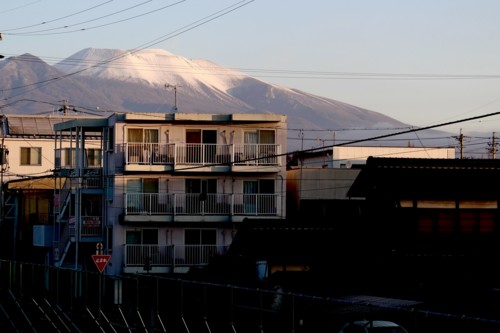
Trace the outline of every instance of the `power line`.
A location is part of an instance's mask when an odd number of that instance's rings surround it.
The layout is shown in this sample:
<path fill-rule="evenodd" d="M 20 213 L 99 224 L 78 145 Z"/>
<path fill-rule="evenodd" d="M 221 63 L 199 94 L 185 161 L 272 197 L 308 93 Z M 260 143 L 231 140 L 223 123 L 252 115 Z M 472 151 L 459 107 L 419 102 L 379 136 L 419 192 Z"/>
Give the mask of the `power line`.
<path fill-rule="evenodd" d="M 103 16 L 71 25 L 67 25 L 60 27 L 29 32 L 21 33 L 10 33 L 10 35 L 23 36 L 32 36 L 51 35 L 64 34 L 85 31 L 103 27 L 127 21 L 143 16 L 156 12 L 160 11 L 178 4 L 187 0 L 181 0 L 175 3 L 171 4 L 143 13 L 119 20 L 95 26 L 78 29 L 74 30 L 59 32 L 50 33 L 46 33 L 46 31 L 50 31 L 69 28 L 69 27 L 83 24 L 91 22 L 123 12 L 140 6 L 153 0 L 149 0 L 134 6 Z"/>
<path fill-rule="evenodd" d="M 145 43 L 131 50 L 124 52 L 121 54 L 102 61 L 93 66 L 86 67 L 82 69 L 56 77 L 25 85 L 2 90 L 5 92 L 28 87 L 35 87 L 31 90 L 39 89 L 39 86 L 44 86 L 53 82 L 78 74 L 101 65 L 107 64 L 125 57 L 130 54 L 136 53 L 143 49 L 150 47 L 189 31 L 208 23 L 216 19 L 226 15 L 256 0 L 244 0 L 229 6 L 212 14 L 190 24 L 182 28 L 147 43 Z M 16 96 L 12 96 L 9 98 L 18 97 Z"/>
<path fill-rule="evenodd" d="M 4 33 L 6 31 L 13 31 L 25 29 L 38 26 L 44 25 L 64 19 L 92 10 L 102 6 L 108 3 L 113 2 L 113 0 L 109 0 L 97 5 L 92 7 L 87 8 L 83 10 L 73 13 L 54 19 L 35 24 L 30 25 L 26 26 L 8 29 L 3 29 Z"/>

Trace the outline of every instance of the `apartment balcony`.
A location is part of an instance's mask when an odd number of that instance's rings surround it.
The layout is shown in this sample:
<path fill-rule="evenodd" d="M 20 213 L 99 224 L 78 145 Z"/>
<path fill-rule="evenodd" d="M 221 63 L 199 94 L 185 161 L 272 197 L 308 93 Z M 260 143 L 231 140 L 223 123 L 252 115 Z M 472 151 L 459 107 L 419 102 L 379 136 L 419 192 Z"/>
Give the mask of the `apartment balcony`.
<path fill-rule="evenodd" d="M 182 143 L 170 144 L 148 143 L 126 143 L 125 148 L 125 171 L 169 171 L 173 170 L 187 172 L 279 172 L 282 166 L 281 145 L 277 144 L 224 144 Z"/>
<path fill-rule="evenodd" d="M 161 273 L 184 272 L 193 267 L 200 267 L 208 265 L 211 260 L 216 256 L 223 255 L 227 252 L 228 246 L 216 245 L 153 245 L 131 244 L 126 244 L 124 247 L 124 273 L 143 273 L 147 272 L 154 273 Z"/>
<path fill-rule="evenodd" d="M 69 218 L 69 235 L 72 241 L 76 241 L 77 236 L 80 242 L 96 242 L 94 241 L 102 242 L 103 238 L 102 216 L 81 216 L 81 225 L 79 229 L 74 216 Z"/>
<path fill-rule="evenodd" d="M 232 172 L 279 172 L 281 169 L 283 157 L 281 155 L 281 145 L 277 144 L 239 144 L 234 146 L 234 162 Z"/>
<path fill-rule="evenodd" d="M 193 194 L 185 193 L 181 194 L 177 193 L 125 193 L 125 222 L 160 222 L 203 221 L 212 222 L 241 221 L 247 217 L 279 218 L 281 215 L 281 194 Z"/>
<path fill-rule="evenodd" d="M 124 171 L 156 172 L 169 171 L 173 169 L 175 148 L 174 144 L 146 143 L 125 143 L 125 160 Z"/>

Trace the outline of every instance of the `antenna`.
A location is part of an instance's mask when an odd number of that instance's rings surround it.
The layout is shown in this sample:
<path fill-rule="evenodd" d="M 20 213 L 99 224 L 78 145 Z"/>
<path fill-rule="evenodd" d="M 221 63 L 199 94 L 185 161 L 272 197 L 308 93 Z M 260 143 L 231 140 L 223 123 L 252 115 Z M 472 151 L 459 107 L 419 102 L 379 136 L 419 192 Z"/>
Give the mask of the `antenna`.
<path fill-rule="evenodd" d="M 177 87 L 182 87 L 178 85 L 172 85 L 167 83 L 166 85 L 165 83 L 165 88 L 170 89 L 168 88 L 172 88 L 174 91 L 174 112 L 177 111 L 177 96 L 176 98 L 177 92 Z"/>

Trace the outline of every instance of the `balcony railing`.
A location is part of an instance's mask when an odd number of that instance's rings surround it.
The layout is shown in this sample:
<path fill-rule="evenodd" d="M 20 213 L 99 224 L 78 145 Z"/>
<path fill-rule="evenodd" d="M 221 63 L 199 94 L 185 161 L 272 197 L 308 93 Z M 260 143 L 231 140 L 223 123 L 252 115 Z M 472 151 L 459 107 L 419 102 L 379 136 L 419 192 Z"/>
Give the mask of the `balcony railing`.
<path fill-rule="evenodd" d="M 192 143 L 161 144 L 157 143 L 126 143 L 125 148 L 126 164 L 153 165 L 167 165 L 171 164 L 182 165 L 202 165 L 225 164 L 266 166 L 269 165 L 280 165 L 281 145 L 277 144 L 214 144 Z"/>
<path fill-rule="evenodd" d="M 232 145 L 220 144 L 186 143 L 177 143 L 175 149 L 176 153 L 175 160 L 175 164 L 188 165 L 198 165 L 221 164 L 231 163 Z"/>
<path fill-rule="evenodd" d="M 102 227 L 102 217 L 98 216 L 81 216 L 82 224 L 80 229 L 80 241 L 82 237 L 102 237 L 103 228 Z M 76 236 L 76 219 L 73 215 L 69 219 L 69 230 L 71 238 Z"/>
<path fill-rule="evenodd" d="M 166 165 L 174 163 L 174 144 L 146 143 L 126 143 L 125 148 L 126 164 L 158 165 Z"/>
<path fill-rule="evenodd" d="M 269 215 L 273 216 L 278 214 L 278 206 L 280 202 L 280 194 L 194 194 L 186 193 L 182 194 L 176 193 L 125 193 L 125 200 L 126 214 L 129 215 Z"/>
<path fill-rule="evenodd" d="M 144 266 L 148 260 L 151 267 L 158 266 L 201 266 L 206 265 L 216 256 L 225 254 L 229 246 L 211 245 L 146 245 L 126 244 L 124 247 L 125 266 Z"/>
<path fill-rule="evenodd" d="M 234 146 L 234 160 L 235 164 L 254 165 L 279 165 L 280 161 L 279 157 L 281 154 L 281 146 L 276 144 L 240 144 Z"/>

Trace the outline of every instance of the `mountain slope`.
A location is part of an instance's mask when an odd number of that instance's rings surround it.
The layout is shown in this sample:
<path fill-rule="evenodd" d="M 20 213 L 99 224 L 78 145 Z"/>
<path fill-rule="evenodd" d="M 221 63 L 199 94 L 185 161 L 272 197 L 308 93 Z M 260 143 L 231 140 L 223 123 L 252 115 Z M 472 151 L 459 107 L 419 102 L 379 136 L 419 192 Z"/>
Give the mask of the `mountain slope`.
<path fill-rule="evenodd" d="M 0 87 L 3 91 L 6 107 L 2 108 L 4 113 L 35 113 L 40 114 L 52 112 L 64 101 L 74 106 L 78 111 L 99 113 L 104 111 L 123 112 L 173 112 L 176 106 L 179 112 L 194 113 L 274 113 L 288 115 L 288 128 L 297 132 L 290 132 L 289 137 L 296 138 L 306 130 L 312 132 L 315 138 L 331 139 L 333 131 L 337 131 L 337 140 L 358 140 L 396 132 L 410 126 L 382 114 L 330 99 L 306 93 L 299 90 L 267 83 L 244 74 L 218 65 L 206 60 L 190 60 L 159 49 L 150 49 L 132 53 L 123 50 L 87 48 L 78 52 L 57 64 L 50 66 L 37 57 L 28 54 L 18 57 L 9 58 L 0 63 Z M 318 140 L 313 140 L 304 144 L 303 139 L 300 145 L 304 148 L 322 146 Z M 443 136 L 443 132 L 427 130 L 426 135 Z M 289 149 L 298 149 L 298 141 L 290 140 Z M 406 135 L 397 139 L 415 140 L 415 135 Z M 362 144 L 374 144 L 367 141 Z"/>

